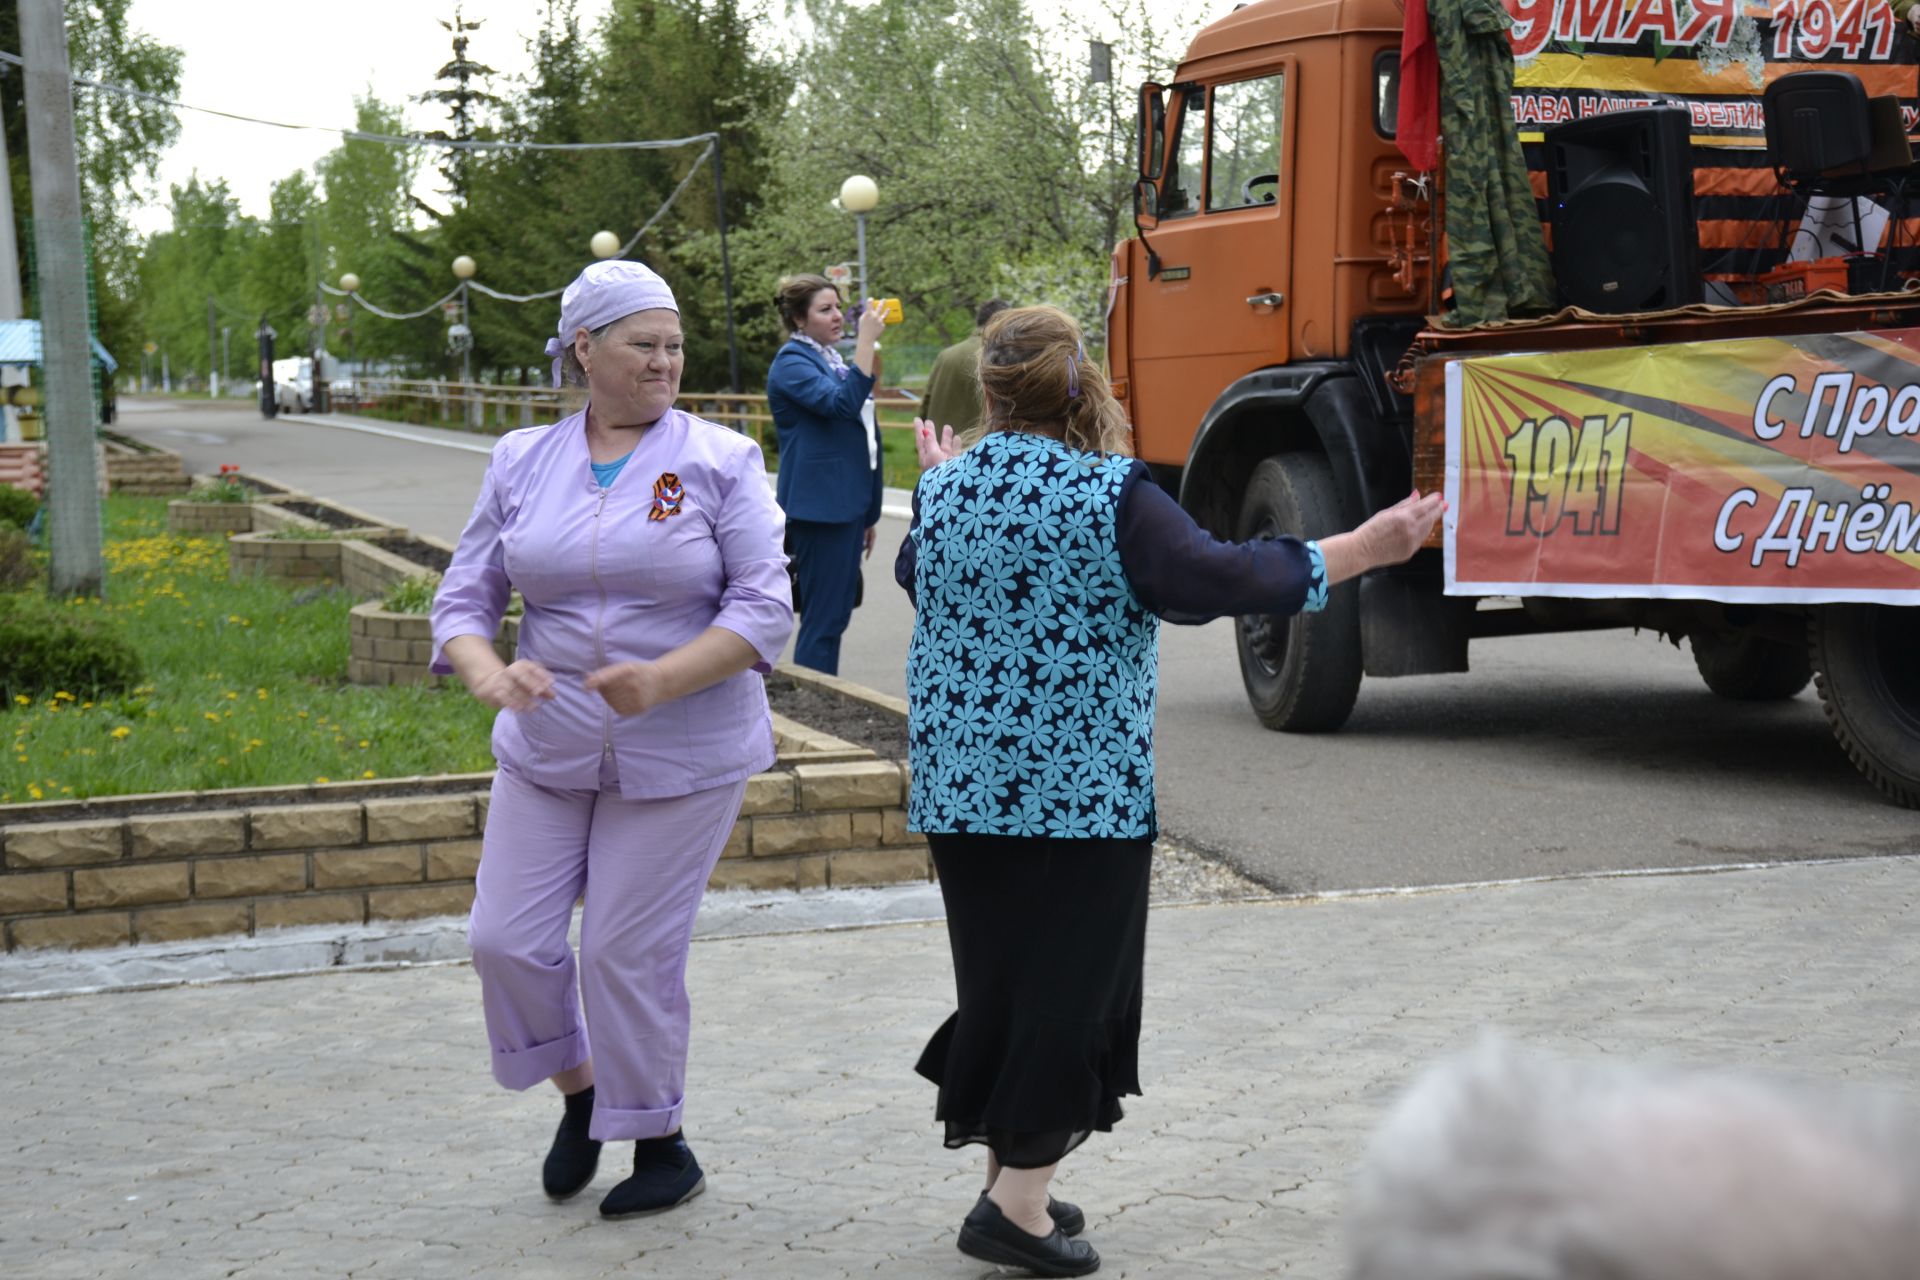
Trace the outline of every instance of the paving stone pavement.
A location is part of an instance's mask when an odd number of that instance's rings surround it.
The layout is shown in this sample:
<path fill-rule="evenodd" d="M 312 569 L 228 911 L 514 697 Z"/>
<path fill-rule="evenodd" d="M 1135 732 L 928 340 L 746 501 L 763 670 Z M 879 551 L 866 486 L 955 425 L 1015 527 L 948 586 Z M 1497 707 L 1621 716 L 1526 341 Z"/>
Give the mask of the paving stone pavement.
<path fill-rule="evenodd" d="M 0 1270 L 10 1277 L 518 1277 L 926 1277 L 968 1280 L 993 1273 L 954 1251 L 953 1234 L 979 1183 L 980 1158 L 941 1149 L 931 1117 L 932 1089 L 910 1073 L 920 1045 L 949 1009 L 951 975 L 941 926 L 900 927 L 697 942 L 690 973 L 696 1021 L 687 1132 L 709 1175 L 708 1193 L 669 1215 L 608 1224 L 594 1209 L 625 1163 L 614 1146 L 591 1192 L 557 1207 L 539 1195 L 538 1166 L 558 1110 L 551 1093 L 505 1094 L 487 1077 L 476 980 L 467 966 L 329 975 L 0 1004 L 0 1076 L 6 1083 L 0 1150 Z M 1920 857 L 1710 873 L 1573 880 L 1421 893 L 1158 909 L 1151 915 L 1143 1083 L 1124 1123 L 1068 1158 L 1058 1189 L 1085 1206 L 1106 1277 L 1339 1276 L 1343 1188 L 1383 1110 L 1420 1065 L 1496 1026 L 1529 1045 L 1688 1064 L 1738 1066 L 1917 1089 Z"/>

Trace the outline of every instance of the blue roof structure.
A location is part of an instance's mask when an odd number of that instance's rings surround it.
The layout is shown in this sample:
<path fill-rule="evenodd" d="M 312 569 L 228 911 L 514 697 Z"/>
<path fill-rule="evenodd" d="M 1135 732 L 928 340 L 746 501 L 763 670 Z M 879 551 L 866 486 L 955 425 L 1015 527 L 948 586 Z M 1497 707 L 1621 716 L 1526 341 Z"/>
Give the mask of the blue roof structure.
<path fill-rule="evenodd" d="M 40 366 L 43 362 L 43 352 L 41 322 L 34 319 L 0 321 L 0 366 L 14 366 L 23 365 Z M 94 359 L 112 373 L 117 371 L 117 363 L 96 338 L 89 338 Z"/>

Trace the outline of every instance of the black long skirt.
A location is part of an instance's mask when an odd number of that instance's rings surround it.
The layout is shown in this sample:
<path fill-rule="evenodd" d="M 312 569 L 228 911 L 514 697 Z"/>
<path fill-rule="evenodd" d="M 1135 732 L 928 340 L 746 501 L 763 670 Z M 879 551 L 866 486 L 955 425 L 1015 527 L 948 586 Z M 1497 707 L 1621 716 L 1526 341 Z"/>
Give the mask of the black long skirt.
<path fill-rule="evenodd" d="M 1007 1168 L 1041 1168 L 1056 1162 L 1095 1130 L 1108 1131 L 1123 1115 L 1119 1097 L 1140 1092 L 1137 1064 L 1151 844 L 1145 839 L 1072 839 L 936 834 L 928 836 L 945 903 L 959 1008 L 933 1035 L 915 1069 L 939 1087 L 936 1118 L 944 1123 L 947 1148 L 984 1143 Z"/>

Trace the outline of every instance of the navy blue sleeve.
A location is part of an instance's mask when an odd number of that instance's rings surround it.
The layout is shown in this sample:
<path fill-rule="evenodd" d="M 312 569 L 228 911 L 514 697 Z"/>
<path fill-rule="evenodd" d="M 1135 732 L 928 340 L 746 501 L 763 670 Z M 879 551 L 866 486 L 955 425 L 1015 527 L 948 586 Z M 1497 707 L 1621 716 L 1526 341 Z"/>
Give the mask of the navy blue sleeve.
<path fill-rule="evenodd" d="M 1288 615 L 1325 606 L 1325 567 L 1315 544 L 1288 537 L 1233 543 L 1220 541 L 1205 531 L 1152 479 L 1146 465 L 1135 460 L 1122 486 L 1117 515 L 1119 552 L 1126 577 L 1145 607 L 1169 623 L 1202 624 L 1222 616 L 1249 614 Z"/>
<path fill-rule="evenodd" d="M 914 536 L 918 526 L 920 505 L 919 488 L 917 482 L 912 495 L 912 511 L 909 529 L 896 556 L 894 574 L 896 581 L 908 594 L 910 602 L 917 606 L 915 583 L 915 574 L 917 566 L 917 547 Z"/>
<path fill-rule="evenodd" d="M 777 353 L 769 374 L 769 395 L 779 394 L 795 405 L 822 420 L 858 420 L 861 407 L 873 389 L 874 380 L 850 363 L 845 377 L 839 377 L 807 354 L 788 346 Z"/>

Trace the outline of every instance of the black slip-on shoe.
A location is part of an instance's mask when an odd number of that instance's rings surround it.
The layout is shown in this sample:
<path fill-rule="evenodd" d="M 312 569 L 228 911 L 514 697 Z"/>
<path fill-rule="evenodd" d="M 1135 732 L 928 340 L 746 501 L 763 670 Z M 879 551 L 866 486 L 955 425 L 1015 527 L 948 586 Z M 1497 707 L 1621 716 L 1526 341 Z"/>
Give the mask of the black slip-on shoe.
<path fill-rule="evenodd" d="M 589 1185 L 595 1176 L 602 1143 L 589 1137 L 594 1090 L 591 1086 L 565 1098 L 565 1111 L 543 1166 L 543 1188 L 548 1197 L 558 1203 L 569 1199 Z"/>
<path fill-rule="evenodd" d="M 1059 1200 L 1049 1196 L 1048 1205 L 1048 1212 L 1056 1227 L 1066 1236 L 1073 1237 L 1081 1234 L 1085 1227 L 1085 1216 L 1081 1209 L 1072 1203 Z"/>
<path fill-rule="evenodd" d="M 682 1135 L 677 1132 L 667 1137 L 636 1142 L 633 1174 L 615 1186 L 600 1203 L 599 1212 L 604 1217 L 616 1219 L 663 1212 L 686 1202 L 704 1191 L 704 1175 Z"/>
<path fill-rule="evenodd" d="M 1091 1274 L 1101 1266 L 1099 1256 L 1087 1242 L 1069 1239 L 1058 1226 L 1046 1237 L 1033 1236 L 1009 1221 L 991 1199 L 983 1194 L 964 1220 L 957 1239 L 958 1250 L 970 1257 L 999 1266 L 1015 1267 L 1041 1277 L 1075 1277 Z"/>

